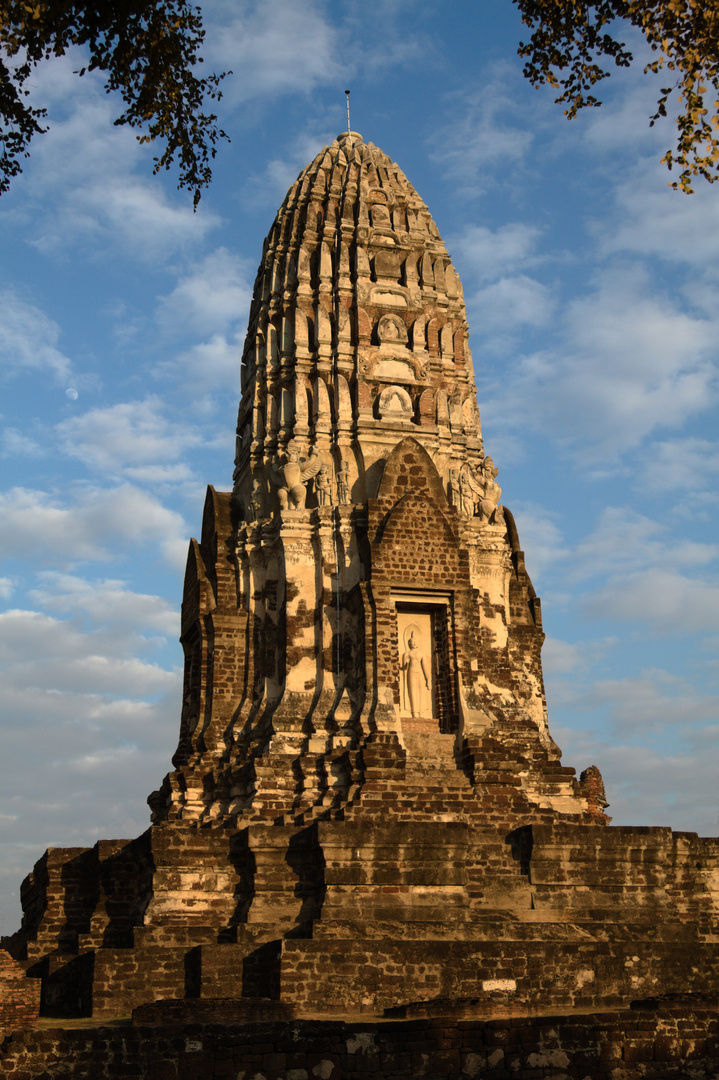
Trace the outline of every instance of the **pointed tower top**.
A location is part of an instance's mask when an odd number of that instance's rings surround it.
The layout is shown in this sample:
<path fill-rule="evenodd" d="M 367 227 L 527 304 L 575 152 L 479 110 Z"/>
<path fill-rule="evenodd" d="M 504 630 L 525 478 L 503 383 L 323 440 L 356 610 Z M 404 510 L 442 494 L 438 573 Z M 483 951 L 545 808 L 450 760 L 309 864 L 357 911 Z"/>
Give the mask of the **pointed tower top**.
<path fill-rule="evenodd" d="M 396 163 L 359 133 L 348 130 L 322 149 L 292 185 L 267 237 L 255 287 L 244 353 L 234 488 L 236 500 L 246 509 L 254 500 L 264 516 L 316 505 L 318 474 L 335 494 L 344 483 L 348 502 L 361 503 L 375 496 L 383 464 L 395 445 L 412 434 L 432 457 L 449 496 L 465 473 L 466 492 L 480 488 L 484 457 L 462 289 L 436 225 L 423 201 Z M 280 476 L 291 458 L 299 462 L 294 495 Z M 306 502 L 302 486 L 311 481 Z"/>
<path fill-rule="evenodd" d="M 358 131 L 348 130 L 339 134 L 336 139 L 335 142 L 342 144 L 348 141 L 351 141 L 353 145 L 364 143 L 363 136 Z"/>

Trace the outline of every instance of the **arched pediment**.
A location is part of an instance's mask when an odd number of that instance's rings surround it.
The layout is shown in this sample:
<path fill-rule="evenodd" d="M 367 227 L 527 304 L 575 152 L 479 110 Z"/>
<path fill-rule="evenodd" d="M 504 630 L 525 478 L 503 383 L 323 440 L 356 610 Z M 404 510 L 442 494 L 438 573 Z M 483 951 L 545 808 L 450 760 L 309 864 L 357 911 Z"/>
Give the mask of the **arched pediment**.
<path fill-rule="evenodd" d="M 410 491 L 425 491 L 438 507 L 443 507 L 448 504 L 443 484 L 436 467 L 424 447 L 413 436 L 408 436 L 396 445 L 387 458 L 378 492 L 378 499 L 394 495 L 398 499 Z"/>
<path fill-rule="evenodd" d="M 399 543 L 403 550 L 403 557 L 409 566 L 415 557 L 419 558 L 421 544 L 407 544 L 404 538 L 405 533 L 420 530 L 426 539 L 431 537 L 434 547 L 456 547 L 458 540 L 454 531 L 441 509 L 426 491 L 408 491 L 392 509 L 384 522 L 377 545 L 380 552 L 383 547 L 395 548 Z"/>

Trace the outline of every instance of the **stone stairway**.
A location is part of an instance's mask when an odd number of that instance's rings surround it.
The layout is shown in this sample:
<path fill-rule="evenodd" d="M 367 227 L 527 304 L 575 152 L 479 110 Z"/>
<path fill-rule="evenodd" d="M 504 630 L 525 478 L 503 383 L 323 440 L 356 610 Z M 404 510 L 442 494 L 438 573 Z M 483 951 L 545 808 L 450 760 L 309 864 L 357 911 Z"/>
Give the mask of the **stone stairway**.
<path fill-rule="evenodd" d="M 471 786 L 456 757 L 456 736 L 452 734 L 441 734 L 438 729 L 431 732 L 403 733 L 402 737 L 407 752 L 405 777 L 407 785 L 440 784 L 444 787 L 449 786 L 457 789 L 468 790 Z"/>

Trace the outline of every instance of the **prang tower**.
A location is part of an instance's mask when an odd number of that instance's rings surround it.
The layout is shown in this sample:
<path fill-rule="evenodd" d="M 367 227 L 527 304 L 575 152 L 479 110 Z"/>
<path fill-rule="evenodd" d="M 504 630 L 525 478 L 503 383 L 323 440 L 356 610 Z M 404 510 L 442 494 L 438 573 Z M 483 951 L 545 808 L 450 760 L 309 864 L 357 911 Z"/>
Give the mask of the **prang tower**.
<path fill-rule="evenodd" d="M 540 660 L 542 638 L 540 604 L 528 579 L 511 514 L 501 507 L 497 471 L 483 444 L 461 284 L 427 207 L 398 167 L 380 150 L 350 131 L 322 151 L 293 184 L 267 236 L 254 291 L 244 351 L 233 496 L 209 492 L 201 543 L 193 543 L 187 574 L 182 631 L 186 668 L 182 732 L 173 772 L 152 805 L 157 818 L 209 821 L 219 818 L 306 820 L 355 805 L 364 778 L 356 753 L 383 746 L 417 765 L 421 757 L 468 772 L 476 741 L 498 740 L 516 809 L 550 808 L 575 815 L 595 815 L 549 736 Z M 497 776 L 472 793 L 489 809 Z M 387 813 L 405 815 L 408 804 L 386 800 Z M 422 791 L 411 792 L 412 814 L 421 813 Z M 446 762 L 432 734 L 453 748 Z"/>
<path fill-rule="evenodd" d="M 235 1016 L 272 1007 L 302 1016 L 470 1005 L 480 1016 L 614 1006 L 654 994 L 718 990 L 719 841 L 659 828 L 609 828 L 601 776 L 592 765 L 577 780 L 549 734 L 541 668 L 541 608 L 529 579 L 511 512 L 501 504 L 496 468 L 482 441 L 461 285 L 428 209 L 398 167 L 380 150 L 350 131 L 322 150 L 293 185 L 270 230 L 258 271 L 244 352 L 233 491 L 208 491 L 200 541 L 191 542 L 181 611 L 185 674 L 180 737 L 171 773 L 149 798 L 153 823 L 140 838 L 47 852 L 23 884 L 24 925 L 5 945 L 42 986 L 45 1014 L 112 1017 L 160 999 L 175 999 L 153 1016 L 217 1016 L 215 999 L 230 999 Z"/>

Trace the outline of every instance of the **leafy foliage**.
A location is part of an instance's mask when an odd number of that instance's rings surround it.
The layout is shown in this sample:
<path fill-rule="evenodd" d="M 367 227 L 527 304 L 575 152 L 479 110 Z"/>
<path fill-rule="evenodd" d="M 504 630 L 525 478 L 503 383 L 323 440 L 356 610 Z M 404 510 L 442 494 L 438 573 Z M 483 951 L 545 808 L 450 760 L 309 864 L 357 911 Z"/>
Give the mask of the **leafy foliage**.
<path fill-rule="evenodd" d="M 95 70 L 106 72 L 106 92 L 119 91 L 126 108 L 114 123 L 144 129 L 138 141 L 165 143 L 161 154 L 154 158 L 154 172 L 170 168 L 176 157 L 179 165 L 179 187 L 192 189 L 195 207 L 212 176 L 210 164 L 216 153 L 216 143 L 227 135 L 216 125 L 217 116 L 201 112 L 206 98 L 219 100 L 222 74 L 198 78 L 192 68 L 203 60 L 197 53 L 205 36 L 199 9 L 181 0 L 99 0 L 83 4 L 73 0 L 0 0 L 0 175 L 0 193 L 8 189 L 11 179 L 21 171 L 20 159 L 27 156 L 31 137 L 46 130 L 41 123 L 47 110 L 29 105 L 26 84 L 35 66 L 46 58 L 63 55 L 71 45 L 85 46 L 89 54 L 88 66 L 77 73 Z"/>
<path fill-rule="evenodd" d="M 613 34 L 619 19 L 640 29 L 658 58 L 645 66 L 645 72 L 673 72 L 674 84 L 662 89 L 651 124 L 667 114 L 667 100 L 677 90 L 681 110 L 676 119 L 678 134 L 676 150 L 669 150 L 661 160 L 670 168 L 676 165 L 683 171 L 671 186 L 692 193 L 691 179 L 698 175 L 714 183 L 719 177 L 719 0 L 515 0 L 527 25 L 533 32 L 529 44 L 520 43 L 519 55 L 527 59 L 523 72 L 534 85 L 546 83 L 562 92 L 556 102 L 568 104 L 564 114 L 572 119 L 580 108 L 600 105 L 591 89 L 609 74 L 598 61 L 607 58 L 617 66 L 629 66 L 634 56 Z"/>

